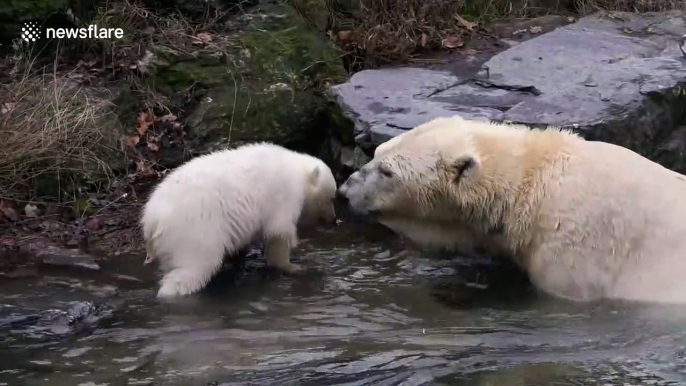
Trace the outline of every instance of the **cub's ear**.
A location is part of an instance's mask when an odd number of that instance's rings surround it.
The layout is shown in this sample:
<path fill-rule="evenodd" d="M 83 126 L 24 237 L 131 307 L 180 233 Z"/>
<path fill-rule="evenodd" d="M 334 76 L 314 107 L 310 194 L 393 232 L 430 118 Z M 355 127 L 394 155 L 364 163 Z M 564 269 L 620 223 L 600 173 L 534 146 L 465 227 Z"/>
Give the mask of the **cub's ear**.
<path fill-rule="evenodd" d="M 470 176 L 477 172 L 480 166 L 479 160 L 473 155 L 466 154 L 456 158 L 444 160 L 444 164 L 447 171 L 451 177 L 452 181 L 457 182 L 462 179 Z"/>
<path fill-rule="evenodd" d="M 312 170 L 310 172 L 309 177 L 309 181 L 311 185 L 317 185 L 321 171 L 319 166 L 317 166 Z"/>

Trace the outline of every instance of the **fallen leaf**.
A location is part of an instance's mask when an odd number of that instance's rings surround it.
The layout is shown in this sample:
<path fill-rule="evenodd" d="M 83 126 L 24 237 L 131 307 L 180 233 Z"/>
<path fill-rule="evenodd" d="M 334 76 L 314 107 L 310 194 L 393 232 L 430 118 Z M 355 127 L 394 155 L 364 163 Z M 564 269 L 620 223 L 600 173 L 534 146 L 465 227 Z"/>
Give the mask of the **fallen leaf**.
<path fill-rule="evenodd" d="M 205 32 L 201 32 L 194 37 L 195 41 L 194 40 L 193 44 L 200 45 L 204 45 L 209 43 L 212 42 L 213 38 L 209 33 Z"/>
<path fill-rule="evenodd" d="M 150 149 L 150 151 L 155 152 L 159 150 L 159 144 L 154 142 L 148 142 L 147 145 L 148 149 Z"/>
<path fill-rule="evenodd" d="M 139 157 L 137 161 L 136 162 L 136 172 L 143 175 L 149 175 L 153 173 L 151 166 L 147 164 L 140 154 Z"/>
<path fill-rule="evenodd" d="M 0 200 L 0 213 L 1 213 L 8 219 L 12 221 L 18 221 L 19 217 L 15 210 L 13 208 L 11 202 L 10 202 L 6 200 L 2 200 L 1 202 Z"/>
<path fill-rule="evenodd" d="M 347 42 L 352 40 L 352 31 L 346 30 L 344 31 L 339 31 L 337 35 L 338 39 L 344 42 Z"/>
<path fill-rule="evenodd" d="M 421 46 L 424 47 L 427 45 L 428 41 L 428 36 L 424 33 L 422 33 L 421 40 Z"/>
<path fill-rule="evenodd" d="M 177 116 L 173 114 L 169 113 L 159 118 L 160 121 L 164 122 L 175 121 L 177 118 Z"/>
<path fill-rule="evenodd" d="M 105 221 L 105 225 L 110 226 L 120 225 L 122 221 L 120 220 L 114 219 L 110 219 Z"/>
<path fill-rule="evenodd" d="M 529 28 L 529 32 L 533 34 L 537 34 L 541 32 L 543 30 L 541 26 L 532 26 Z"/>
<path fill-rule="evenodd" d="M 7 102 L 3 104 L 1 109 L 0 110 L 0 114 L 1 112 L 4 116 L 5 115 L 11 112 L 15 108 L 16 104 L 17 103 L 13 103 Z"/>
<path fill-rule="evenodd" d="M 517 29 L 519 30 L 515 30 L 512 34 L 513 35 L 518 35 L 524 33 L 528 32 L 527 31 L 526 29 Z"/>
<path fill-rule="evenodd" d="M 96 231 L 100 229 L 101 225 L 100 220 L 97 218 L 90 218 L 85 224 L 86 228 L 90 231 Z"/>
<path fill-rule="evenodd" d="M 38 217 L 38 210 L 37 206 L 29 204 L 27 204 L 24 208 L 24 212 L 26 216 L 27 217 L 31 218 L 35 218 Z"/>
<path fill-rule="evenodd" d="M 627 34 L 632 34 L 633 32 L 633 30 L 629 28 L 624 28 L 623 31 L 624 32 Z"/>
<path fill-rule="evenodd" d="M 10 248 L 18 246 L 17 245 L 17 243 L 16 239 L 10 236 L 6 236 L 1 239 L 0 240 L 0 244 L 1 244 L 5 247 L 10 247 Z"/>
<path fill-rule="evenodd" d="M 41 227 L 44 231 L 53 232 L 59 231 L 61 229 L 62 225 L 55 221 L 51 221 L 45 220 L 47 221 L 43 221 L 40 225 Z"/>
<path fill-rule="evenodd" d="M 140 112 L 138 117 L 137 120 L 137 125 L 136 130 L 140 136 L 144 135 L 145 133 L 148 129 L 153 123 L 152 118 L 151 120 L 146 112 Z"/>
<path fill-rule="evenodd" d="M 576 22 L 576 18 L 572 16 L 568 16 L 567 19 L 568 22 L 572 23 Z"/>
<path fill-rule="evenodd" d="M 137 135 L 131 135 L 133 136 L 128 136 L 125 138 L 125 142 L 126 146 L 131 148 L 135 148 L 138 143 L 140 142 L 140 137 Z"/>
<path fill-rule="evenodd" d="M 97 60 L 79 60 L 77 64 L 77 67 L 81 67 L 90 68 L 94 66 L 97 62 Z"/>
<path fill-rule="evenodd" d="M 452 36 L 442 40 L 442 45 L 444 48 L 451 49 L 463 46 L 464 45 L 464 41 L 458 36 Z"/>
<path fill-rule="evenodd" d="M 477 23 L 470 22 L 461 17 L 461 16 L 457 14 L 453 17 L 457 20 L 457 22 L 468 30 L 471 31 L 477 26 Z"/>

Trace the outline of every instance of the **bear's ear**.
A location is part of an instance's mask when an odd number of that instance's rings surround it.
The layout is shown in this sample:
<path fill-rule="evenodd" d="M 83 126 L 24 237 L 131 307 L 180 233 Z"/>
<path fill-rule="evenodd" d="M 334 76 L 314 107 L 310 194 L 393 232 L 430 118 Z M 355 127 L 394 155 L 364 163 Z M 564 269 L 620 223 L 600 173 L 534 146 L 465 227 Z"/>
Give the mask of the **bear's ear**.
<path fill-rule="evenodd" d="M 467 154 L 468 155 L 463 155 L 455 159 L 448 160 L 446 163 L 446 167 L 448 171 L 451 175 L 454 182 L 458 182 L 460 180 L 473 174 L 477 170 L 479 166 L 479 162 L 477 158 L 471 155 Z"/>
<path fill-rule="evenodd" d="M 319 177 L 321 173 L 320 167 L 318 166 L 316 166 L 310 173 L 309 177 L 309 181 L 311 185 L 315 185 L 315 187 L 318 183 Z"/>

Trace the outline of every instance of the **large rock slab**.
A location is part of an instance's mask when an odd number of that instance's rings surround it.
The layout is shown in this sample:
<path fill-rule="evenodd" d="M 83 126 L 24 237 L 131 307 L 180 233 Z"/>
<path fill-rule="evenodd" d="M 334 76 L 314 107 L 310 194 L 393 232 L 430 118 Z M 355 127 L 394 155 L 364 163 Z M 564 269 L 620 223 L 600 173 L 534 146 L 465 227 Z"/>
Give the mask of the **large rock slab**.
<path fill-rule="evenodd" d="M 402 132 L 437 117 L 459 115 L 469 119 L 507 121 L 536 126 L 554 125 L 573 128 L 589 140 L 602 140 L 628 147 L 675 170 L 686 171 L 683 153 L 686 146 L 686 102 L 686 60 L 679 47 L 680 39 L 686 32 L 686 13 L 677 11 L 661 13 L 636 14 L 626 13 L 599 13 L 585 17 L 576 22 L 515 45 L 497 54 L 485 62 L 479 72 L 463 66 L 446 66 L 436 69 L 406 67 L 362 71 L 356 74 L 346 83 L 332 87 L 331 93 L 355 124 L 356 141 L 377 145 Z"/>

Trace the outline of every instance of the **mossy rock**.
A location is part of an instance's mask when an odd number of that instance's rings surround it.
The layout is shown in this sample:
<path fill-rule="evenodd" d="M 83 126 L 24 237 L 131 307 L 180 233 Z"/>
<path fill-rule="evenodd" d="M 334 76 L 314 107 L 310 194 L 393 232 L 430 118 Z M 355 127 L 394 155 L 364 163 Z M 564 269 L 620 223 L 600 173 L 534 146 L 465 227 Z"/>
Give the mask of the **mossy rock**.
<path fill-rule="evenodd" d="M 235 16 L 229 23 L 238 26 L 239 30 L 215 40 L 212 45 L 192 53 L 181 53 L 173 48 L 155 47 L 155 73 L 149 80 L 157 91 L 169 96 L 192 88 L 199 97 L 197 105 L 186 119 L 190 135 L 186 143 L 193 153 L 199 154 L 214 150 L 257 141 L 269 141 L 293 148 L 302 148 L 324 140 L 330 129 L 329 109 L 338 107 L 328 101 L 322 89 L 326 84 L 344 81 L 347 75 L 340 59 L 341 53 L 322 36 L 308 26 L 292 7 L 284 3 L 256 6 L 247 13 Z"/>

